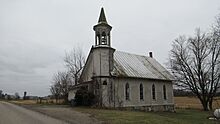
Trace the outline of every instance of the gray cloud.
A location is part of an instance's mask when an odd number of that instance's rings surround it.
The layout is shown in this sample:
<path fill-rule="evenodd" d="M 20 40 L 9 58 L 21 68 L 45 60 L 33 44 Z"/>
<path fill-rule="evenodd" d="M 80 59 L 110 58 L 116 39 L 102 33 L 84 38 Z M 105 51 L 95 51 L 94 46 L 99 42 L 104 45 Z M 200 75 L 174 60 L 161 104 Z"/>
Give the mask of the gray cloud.
<path fill-rule="evenodd" d="M 21 94 L 25 91 L 32 95 L 45 95 L 49 94 L 49 88 L 52 76 L 56 71 L 64 69 L 63 64 L 63 58 L 66 52 L 78 44 L 83 47 L 86 55 L 94 42 L 94 33 L 92 28 L 97 22 L 101 6 L 104 6 L 108 22 L 113 26 L 112 35 L 112 46 L 118 50 L 144 55 L 146 55 L 149 51 L 153 51 L 155 57 L 160 63 L 164 64 L 167 60 L 168 56 L 168 52 L 171 48 L 171 43 L 178 35 L 185 34 L 193 34 L 196 27 L 200 27 L 204 30 L 208 29 L 214 21 L 214 17 L 220 12 L 220 0 L 214 0 L 210 1 L 204 0 L 156 0 L 152 1 L 140 0 L 136 1 L 120 0 L 111 0 L 107 1 L 93 0 L 82 0 L 78 1 L 68 0 L 14 0 L 7 1 L 1 0 L 0 3 L 0 89 L 6 92 L 11 93 L 19 92 Z"/>

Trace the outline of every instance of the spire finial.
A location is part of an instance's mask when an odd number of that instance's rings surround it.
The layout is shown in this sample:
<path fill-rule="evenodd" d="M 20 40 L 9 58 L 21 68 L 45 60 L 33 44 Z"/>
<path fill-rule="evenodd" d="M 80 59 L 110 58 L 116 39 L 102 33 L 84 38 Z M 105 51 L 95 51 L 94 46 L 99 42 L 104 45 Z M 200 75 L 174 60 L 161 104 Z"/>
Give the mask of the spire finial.
<path fill-rule="evenodd" d="M 104 8 L 102 6 L 101 11 L 99 18 L 98 23 L 102 22 L 107 23 L 106 16 L 105 18 Z"/>

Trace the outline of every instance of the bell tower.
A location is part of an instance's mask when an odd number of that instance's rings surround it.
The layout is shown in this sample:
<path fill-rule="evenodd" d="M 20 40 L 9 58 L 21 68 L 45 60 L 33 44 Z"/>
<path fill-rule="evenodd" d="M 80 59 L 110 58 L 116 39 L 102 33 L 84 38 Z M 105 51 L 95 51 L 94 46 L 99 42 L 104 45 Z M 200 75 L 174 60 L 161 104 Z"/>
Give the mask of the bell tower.
<path fill-rule="evenodd" d="M 101 106 L 113 106 L 113 101 L 112 103 L 113 95 L 113 78 L 112 74 L 114 63 L 113 64 L 114 58 L 114 53 L 115 49 L 111 47 L 111 31 L 112 27 L 107 23 L 107 20 L 103 8 L 101 8 L 100 17 L 99 15 L 98 23 L 93 28 L 93 29 L 95 32 L 95 44 L 92 48 L 91 53 L 92 58 L 93 58 L 91 63 L 93 63 L 93 70 L 92 74 L 93 74 L 92 78 L 94 82 L 94 91 L 98 91 L 94 93 L 96 95 L 98 100 L 98 104 Z"/>
<path fill-rule="evenodd" d="M 111 33 L 110 33 L 112 28 L 107 22 L 105 15 L 104 10 L 105 9 L 101 8 L 101 12 L 99 17 L 98 24 L 93 27 L 93 29 L 95 32 L 95 47 L 102 46 L 111 47 Z"/>

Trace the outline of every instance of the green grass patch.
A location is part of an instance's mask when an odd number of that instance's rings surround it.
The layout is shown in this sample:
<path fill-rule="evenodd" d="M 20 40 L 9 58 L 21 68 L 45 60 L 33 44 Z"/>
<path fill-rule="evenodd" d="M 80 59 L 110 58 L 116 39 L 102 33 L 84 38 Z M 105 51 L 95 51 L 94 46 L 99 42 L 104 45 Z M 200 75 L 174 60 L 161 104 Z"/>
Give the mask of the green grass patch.
<path fill-rule="evenodd" d="M 209 124 L 217 123 L 219 122 L 213 120 L 209 120 L 206 118 L 212 115 L 212 112 L 207 112 L 199 110 L 177 109 L 176 113 L 166 112 L 148 112 L 128 111 L 113 110 L 99 109 L 95 109 L 89 108 L 77 107 L 72 109 L 85 113 L 88 113 L 95 117 L 96 118 L 110 124 Z"/>

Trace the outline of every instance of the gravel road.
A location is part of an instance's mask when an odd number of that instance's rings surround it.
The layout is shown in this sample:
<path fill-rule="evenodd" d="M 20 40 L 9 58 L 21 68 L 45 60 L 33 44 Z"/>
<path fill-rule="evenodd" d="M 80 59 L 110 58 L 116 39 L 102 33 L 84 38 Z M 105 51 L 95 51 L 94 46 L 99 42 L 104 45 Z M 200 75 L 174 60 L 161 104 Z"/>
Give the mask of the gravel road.
<path fill-rule="evenodd" d="M 0 101 L 0 124 L 67 124 L 66 122 L 53 118 L 37 112 L 32 111 L 22 107 L 6 102 L 2 101 Z"/>
<path fill-rule="evenodd" d="M 62 120 L 71 124 L 101 124 L 105 123 L 101 121 L 94 118 L 94 115 L 84 113 L 74 110 L 74 106 L 73 108 L 67 106 L 57 105 L 40 105 L 27 105 L 23 107 L 25 107 L 32 110 L 39 112 L 52 117 Z"/>

